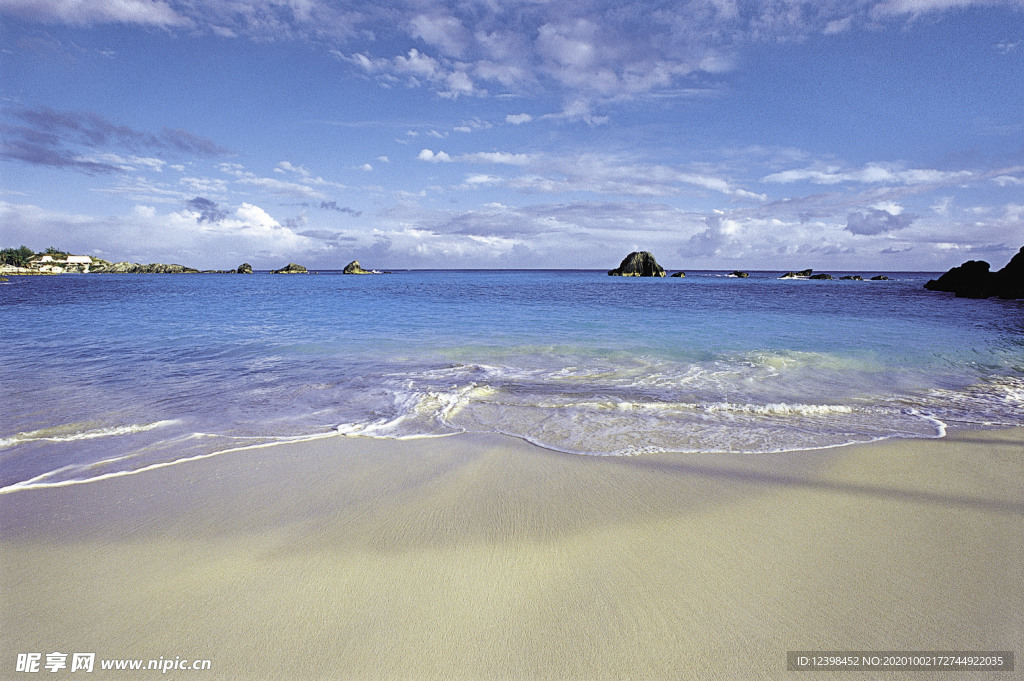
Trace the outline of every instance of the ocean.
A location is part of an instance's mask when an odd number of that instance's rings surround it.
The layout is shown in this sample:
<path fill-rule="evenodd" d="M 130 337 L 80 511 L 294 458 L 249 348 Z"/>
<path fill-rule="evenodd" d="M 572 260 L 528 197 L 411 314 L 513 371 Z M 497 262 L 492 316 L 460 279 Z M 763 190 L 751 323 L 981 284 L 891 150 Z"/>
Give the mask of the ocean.
<path fill-rule="evenodd" d="M 753 272 L 744 280 L 719 272 L 690 272 L 682 279 L 621 278 L 594 271 L 443 271 L 350 276 L 327 271 L 305 275 L 71 275 L 11 278 L 0 286 L 0 385 L 0 492 L 94 479 L 243 448 L 318 437 L 423 438 L 470 432 L 504 433 L 559 452 L 587 455 L 639 456 L 655 452 L 711 452 L 762 453 L 820 448 L 897 437 L 942 437 L 949 427 L 994 428 L 1024 424 L 1024 301 L 958 299 L 921 288 L 934 273 L 888 273 L 890 281 L 780 280 L 780 272 Z"/>

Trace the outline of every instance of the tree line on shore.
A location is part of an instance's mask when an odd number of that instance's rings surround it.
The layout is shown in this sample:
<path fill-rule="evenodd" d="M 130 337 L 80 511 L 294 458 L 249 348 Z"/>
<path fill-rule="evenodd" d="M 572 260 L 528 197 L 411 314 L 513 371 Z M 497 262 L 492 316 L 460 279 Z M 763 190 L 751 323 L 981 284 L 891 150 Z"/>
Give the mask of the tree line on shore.
<path fill-rule="evenodd" d="M 0 249 L 0 264 L 5 264 L 20 267 L 28 267 L 31 259 L 36 256 L 49 255 L 56 257 L 67 257 L 68 252 L 53 247 L 49 247 L 43 251 L 38 253 L 23 244 L 18 248 L 6 248 Z"/>

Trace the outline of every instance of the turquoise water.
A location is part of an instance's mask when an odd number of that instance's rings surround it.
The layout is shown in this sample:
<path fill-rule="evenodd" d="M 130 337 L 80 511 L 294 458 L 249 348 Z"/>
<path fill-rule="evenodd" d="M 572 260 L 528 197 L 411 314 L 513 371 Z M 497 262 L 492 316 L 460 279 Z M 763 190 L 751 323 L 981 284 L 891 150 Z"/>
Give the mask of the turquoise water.
<path fill-rule="evenodd" d="M 938 437 L 950 426 L 995 427 L 1024 424 L 1024 304 L 1015 301 L 963 300 L 921 289 L 929 274 L 892 274 L 883 282 L 779 280 L 777 272 L 736 279 L 717 272 L 692 272 L 684 279 L 617 278 L 591 271 L 408 271 L 379 276 L 301 275 L 73 275 L 13 278 L 0 286 L 0 312 L 5 336 L 0 351 L 0 488 L 12 489 L 93 478 L 229 449 L 310 437 L 434 437 L 469 431 L 506 433 L 555 450 L 582 454 L 631 455 L 665 451 L 770 452 L 822 447 L 893 437 Z"/>

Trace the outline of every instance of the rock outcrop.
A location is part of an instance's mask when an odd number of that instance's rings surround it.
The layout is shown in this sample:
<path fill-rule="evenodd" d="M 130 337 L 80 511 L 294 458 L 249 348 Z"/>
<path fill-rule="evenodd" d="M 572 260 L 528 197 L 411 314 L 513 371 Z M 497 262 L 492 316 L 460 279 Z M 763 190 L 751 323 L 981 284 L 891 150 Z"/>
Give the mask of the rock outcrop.
<path fill-rule="evenodd" d="M 294 263 L 290 263 L 286 266 L 278 270 L 273 270 L 272 273 L 277 274 L 295 274 L 308 273 L 308 270 L 303 266 Z"/>
<path fill-rule="evenodd" d="M 839 278 L 842 280 L 863 281 L 863 277 L 859 275 L 847 275 Z"/>
<path fill-rule="evenodd" d="M 1024 298 L 1024 246 L 1004 268 L 996 272 L 990 272 L 990 264 L 984 261 L 968 261 L 957 267 L 951 269 L 937 279 L 928 281 L 923 288 L 934 291 L 953 292 L 957 297 L 974 298 L 998 297 L 1006 299 L 1017 299 Z"/>
<path fill-rule="evenodd" d="M 819 274 L 813 275 L 808 276 L 808 279 L 815 280 L 832 280 L 833 276 L 829 274 L 823 274 Z"/>
<path fill-rule="evenodd" d="M 870 278 L 871 281 L 888 281 L 889 279 L 890 278 L 884 275 L 877 275 Z"/>
<path fill-rule="evenodd" d="M 807 269 L 797 272 L 788 272 L 780 277 L 780 279 L 803 278 L 811 278 L 814 269 Z"/>
<path fill-rule="evenodd" d="M 684 271 L 679 271 L 677 272 L 676 272 L 671 275 L 670 276 L 674 278 L 685 278 L 685 275 L 686 276 Z"/>
<path fill-rule="evenodd" d="M 379 272 L 371 270 L 366 270 L 361 267 L 358 260 L 355 260 L 346 265 L 343 270 L 343 274 L 378 274 Z"/>
<path fill-rule="evenodd" d="M 235 272 L 239 274 L 253 274 L 252 266 L 248 263 L 244 263 L 238 267 Z"/>
<path fill-rule="evenodd" d="M 736 278 L 749 278 L 749 273 L 742 271 L 734 271 L 728 276 Z"/>
<path fill-rule="evenodd" d="M 652 254 L 646 251 L 631 253 L 622 260 L 619 267 L 608 272 L 609 276 L 665 277 L 665 271 L 657 262 Z"/>
<path fill-rule="evenodd" d="M 155 273 L 159 274 L 192 273 L 199 273 L 199 270 L 181 265 L 177 264 L 167 264 L 157 263 L 143 264 L 127 262 L 118 262 L 98 266 L 94 266 L 91 270 L 92 273 L 117 273 L 148 274 Z"/>

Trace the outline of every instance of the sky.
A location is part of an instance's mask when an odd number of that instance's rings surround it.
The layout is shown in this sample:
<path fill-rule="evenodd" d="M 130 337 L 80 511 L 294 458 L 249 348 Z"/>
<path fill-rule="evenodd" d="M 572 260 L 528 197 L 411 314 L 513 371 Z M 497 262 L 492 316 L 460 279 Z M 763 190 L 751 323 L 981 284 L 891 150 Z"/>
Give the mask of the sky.
<path fill-rule="evenodd" d="M 313 269 L 341 268 L 353 259 L 375 268 L 613 268 L 629 251 L 648 250 L 668 269 L 941 271 L 975 258 L 1001 268 L 1024 243 L 1024 0 L 619 0 L 383 0 L 375 4 L 345 0 L 0 0 L 0 247 L 56 248 L 115 261 L 178 263 L 202 269 L 232 269 L 245 261 L 262 270 L 297 262 Z"/>

